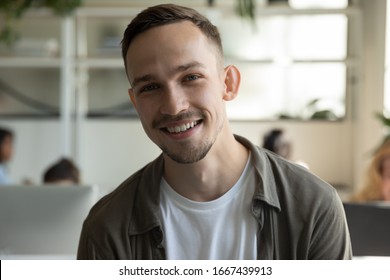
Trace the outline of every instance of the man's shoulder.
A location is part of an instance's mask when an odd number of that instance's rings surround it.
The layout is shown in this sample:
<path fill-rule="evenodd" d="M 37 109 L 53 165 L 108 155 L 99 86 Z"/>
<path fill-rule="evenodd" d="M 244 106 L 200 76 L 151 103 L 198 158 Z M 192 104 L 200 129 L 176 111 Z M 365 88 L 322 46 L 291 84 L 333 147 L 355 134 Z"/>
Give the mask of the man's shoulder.
<path fill-rule="evenodd" d="M 324 180 L 319 177 L 310 170 L 302 166 L 287 160 L 276 154 L 254 144 L 241 136 L 235 135 L 236 139 L 247 148 L 251 151 L 252 163 L 258 174 L 262 187 L 258 190 L 257 197 L 280 209 L 280 203 L 284 203 L 285 199 L 289 200 L 292 199 L 310 201 L 321 198 L 331 198 L 337 195 L 334 188 Z"/>
<path fill-rule="evenodd" d="M 291 205 L 301 205 L 304 209 L 306 204 L 309 204 L 313 201 L 317 201 L 316 205 L 326 204 L 337 197 L 337 193 L 334 187 L 307 168 L 293 162 L 287 160 L 263 148 L 257 147 L 254 154 L 254 161 L 262 182 L 262 185 L 265 190 L 265 197 L 267 194 L 272 205 L 282 207 L 283 204 L 287 203 Z"/>
<path fill-rule="evenodd" d="M 284 159 L 274 155 L 270 155 L 268 152 L 268 157 L 271 162 L 271 166 L 273 166 L 273 173 L 278 180 L 284 180 L 291 191 L 300 193 L 301 192 L 306 194 L 304 195 L 314 195 L 312 196 L 321 195 L 326 195 L 333 196 L 335 193 L 335 189 L 328 182 L 321 178 L 311 170 L 306 167 L 290 161 Z"/>

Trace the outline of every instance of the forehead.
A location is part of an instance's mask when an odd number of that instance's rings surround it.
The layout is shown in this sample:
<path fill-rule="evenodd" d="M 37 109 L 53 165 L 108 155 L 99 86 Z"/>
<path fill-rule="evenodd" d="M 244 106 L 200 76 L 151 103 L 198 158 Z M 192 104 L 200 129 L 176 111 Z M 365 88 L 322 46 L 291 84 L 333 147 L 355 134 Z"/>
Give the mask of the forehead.
<path fill-rule="evenodd" d="M 187 21 L 173 23 L 154 27 L 136 36 L 130 45 L 127 52 L 126 59 L 128 73 L 130 77 L 135 70 L 151 65 L 155 66 L 156 63 L 160 63 L 171 64 L 184 62 L 179 60 L 192 59 L 211 59 L 215 60 L 217 56 L 217 46 L 204 35 L 200 29 L 191 22 Z"/>

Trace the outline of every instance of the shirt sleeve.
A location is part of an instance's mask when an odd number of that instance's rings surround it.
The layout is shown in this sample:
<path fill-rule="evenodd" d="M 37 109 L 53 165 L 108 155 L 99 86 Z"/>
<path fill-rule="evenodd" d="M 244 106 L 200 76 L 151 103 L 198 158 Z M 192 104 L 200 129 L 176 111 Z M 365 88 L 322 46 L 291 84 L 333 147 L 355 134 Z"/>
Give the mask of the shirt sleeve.
<path fill-rule="evenodd" d="M 341 200 L 335 191 L 334 191 L 332 199 L 329 206 L 320 213 L 317 219 L 316 225 L 313 231 L 313 238 L 310 246 L 309 259 L 336 260 L 347 260 L 352 259 L 352 247 L 346 218 L 343 206 Z"/>
<path fill-rule="evenodd" d="M 97 260 L 102 259 L 99 255 L 97 251 L 97 248 L 90 238 L 89 238 L 85 228 L 84 225 L 80 236 L 77 254 L 77 259 L 80 260 Z"/>

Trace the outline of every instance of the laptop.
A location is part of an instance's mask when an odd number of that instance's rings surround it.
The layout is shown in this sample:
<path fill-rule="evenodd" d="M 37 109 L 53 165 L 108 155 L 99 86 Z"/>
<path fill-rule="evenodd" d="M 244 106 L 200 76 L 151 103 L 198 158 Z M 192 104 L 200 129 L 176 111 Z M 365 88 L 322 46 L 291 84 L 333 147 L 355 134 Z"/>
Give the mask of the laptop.
<path fill-rule="evenodd" d="M 0 259 L 44 259 L 48 258 L 61 259 L 75 259 L 81 230 L 82 224 L 92 206 L 96 202 L 97 196 L 97 188 L 93 186 L 45 186 L 6 186 L 0 187 Z"/>
<path fill-rule="evenodd" d="M 358 203 L 348 203 L 344 202 L 344 207 L 349 228 L 354 256 L 390 256 L 390 202 L 380 202 Z"/>

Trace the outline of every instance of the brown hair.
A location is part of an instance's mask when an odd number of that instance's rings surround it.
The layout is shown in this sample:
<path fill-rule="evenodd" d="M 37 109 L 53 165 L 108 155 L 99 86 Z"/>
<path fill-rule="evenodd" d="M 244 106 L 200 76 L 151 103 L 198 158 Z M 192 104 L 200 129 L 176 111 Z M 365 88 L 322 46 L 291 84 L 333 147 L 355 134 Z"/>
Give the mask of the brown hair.
<path fill-rule="evenodd" d="M 138 14 L 129 24 L 124 32 L 123 38 L 121 43 L 122 47 L 122 56 L 125 64 L 126 72 L 127 70 L 126 55 L 130 45 L 136 36 L 154 27 L 184 21 L 189 21 L 196 25 L 209 40 L 215 44 L 222 60 L 223 52 L 221 38 L 218 29 L 209 20 L 194 9 L 173 4 L 162 4 L 147 8 Z"/>
<path fill-rule="evenodd" d="M 44 173 L 43 178 L 44 183 L 57 183 L 57 182 L 65 180 L 73 183 L 76 184 L 80 183 L 80 173 L 78 167 L 69 159 L 65 158 L 61 158 L 61 159 L 50 166 L 48 167 Z"/>

